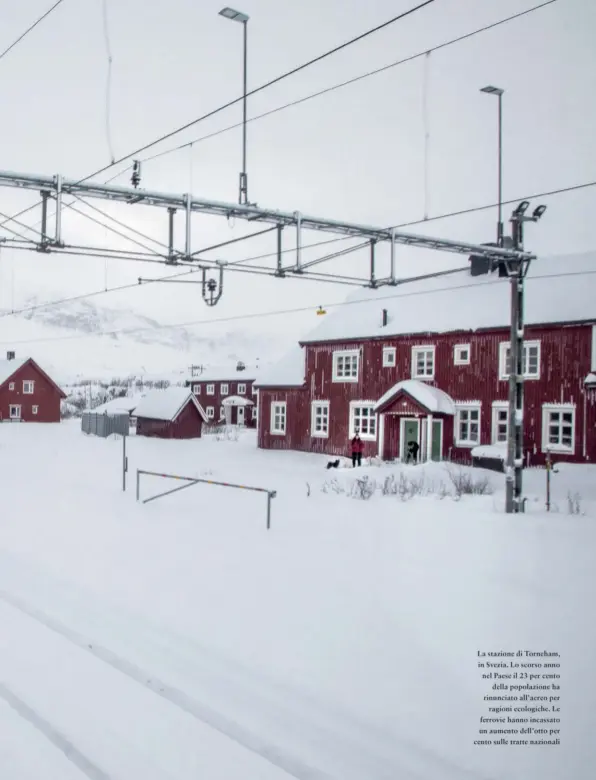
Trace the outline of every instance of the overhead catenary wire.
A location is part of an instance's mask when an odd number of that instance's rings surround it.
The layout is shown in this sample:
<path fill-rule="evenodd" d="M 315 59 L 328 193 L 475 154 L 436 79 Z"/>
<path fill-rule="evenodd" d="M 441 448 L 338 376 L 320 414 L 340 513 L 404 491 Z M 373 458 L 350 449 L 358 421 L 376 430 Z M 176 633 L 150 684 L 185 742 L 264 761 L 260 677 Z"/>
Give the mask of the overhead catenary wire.
<path fill-rule="evenodd" d="M 34 311 L 40 309 L 88 298 L 112 292 L 116 292 L 129 289 L 139 288 L 138 282 L 134 282 L 109 288 L 105 290 L 99 290 L 60 299 L 5 312 L 0 312 L 0 318 Z M 502 205 L 508 205 L 525 200 L 531 200 L 543 197 L 551 197 L 596 186 L 596 180 L 581 184 L 549 191 L 522 196 L 507 201 Z M 494 208 L 497 204 L 491 203 L 483 205 L 438 215 L 425 219 L 404 223 L 394 227 L 398 228 L 408 227 L 436 220 L 451 218 Z M 155 283 L 193 274 L 203 270 L 199 267 L 152 280 Z M 239 265 L 250 261 L 261 260 L 277 256 L 277 251 L 258 255 L 228 264 L 231 265 Z M 303 245 L 303 248 L 312 248 L 348 240 L 345 236 Z M 282 253 L 295 252 L 293 248 L 282 249 Z M 215 245 L 199 251 L 205 252 L 220 246 Z M 146 262 L 161 262 L 157 259 L 151 260 L 147 258 Z M 224 242 L 220 245 L 232 244 L 235 239 L 228 242 Z M 270 232 L 270 228 L 262 232 Z"/>
<path fill-rule="evenodd" d="M 13 49 L 57 8 L 59 7 L 64 0 L 58 0 L 48 10 L 24 31 L 16 40 L 0 53 L 0 60 L 3 58 Z"/>
<path fill-rule="evenodd" d="M 477 35 L 505 24 L 553 4 L 556 0 L 547 0 L 537 5 L 442 43 L 363 74 L 293 101 L 248 119 L 247 122 L 253 122 L 328 93 L 420 58 L 444 48 L 457 44 Z M 147 162 L 207 140 L 241 126 L 241 122 L 226 127 L 172 148 L 148 157 L 143 158 L 143 162 Z M 170 133 L 134 152 L 80 181 L 85 181 L 107 170 L 120 162 L 152 147 L 172 136 Z M 206 114 L 175 132 L 175 134 L 216 114 L 243 99 L 242 96 L 236 100 L 224 105 L 212 112 Z M 16 213 L 13 218 L 17 218 L 31 211 L 39 205 L 40 201 Z M 109 183 L 127 171 L 130 166 L 108 179 L 105 183 Z M 286 76 L 281 76 L 254 91 L 261 90 Z M 315 62 L 310 60 L 304 67 Z M 294 70 L 285 75 L 297 72 Z M 6 223 L 0 223 L 1 227 Z M 332 52 L 339 50 L 335 48 Z"/>
<path fill-rule="evenodd" d="M 160 329 L 176 329 L 225 323 L 285 315 L 311 312 L 321 305 L 318 303 L 307 306 L 263 312 L 256 312 L 209 319 L 196 320 L 173 324 L 160 324 Z M 102 336 L 110 336 L 128 333 L 134 333 L 154 330 L 156 326 L 141 326 L 134 328 L 124 328 L 107 331 L 96 331 L 92 333 L 77 334 L 62 336 L 20 340 L 0 343 L 19 345 L 35 343 L 44 343 Z M 477 286 L 469 283 L 460 285 L 410 292 L 381 296 L 376 299 L 381 304 L 385 301 L 466 289 Z M 596 270 L 591 271 L 564 272 L 531 276 L 531 281 L 574 276 L 587 276 L 596 275 Z M 347 306 L 355 306 L 372 303 L 369 298 L 325 304 L 321 304 L 325 310 Z M 486 280 L 485 285 L 504 284 L 503 279 Z M 419 281 L 418 276 L 411 281 Z M 410 280 L 404 280 L 404 284 Z"/>
<path fill-rule="evenodd" d="M 491 30 L 550 5 L 559 0 L 547 0 L 540 4 L 469 32 L 444 42 L 428 49 L 428 48 L 357 76 L 289 102 L 247 119 L 248 123 L 254 122 L 322 96 L 408 63 L 420 58 L 429 56 L 433 53 L 456 44 L 460 43 L 477 35 Z M 213 138 L 242 126 L 243 122 L 238 122 L 163 151 L 143 158 L 143 162 L 149 162 L 184 149 L 193 144 L 199 143 Z"/>

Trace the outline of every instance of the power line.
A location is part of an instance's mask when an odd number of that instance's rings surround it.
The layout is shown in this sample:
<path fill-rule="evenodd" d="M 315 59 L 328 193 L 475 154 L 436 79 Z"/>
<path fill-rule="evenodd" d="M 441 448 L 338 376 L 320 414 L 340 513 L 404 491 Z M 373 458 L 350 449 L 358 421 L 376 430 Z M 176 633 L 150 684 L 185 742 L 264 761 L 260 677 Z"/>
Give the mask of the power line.
<path fill-rule="evenodd" d="M 28 28 L 8 47 L 0 54 L 0 60 L 5 56 L 15 47 L 48 16 L 64 1 L 62 0 L 57 0 L 57 2 Z"/>
<path fill-rule="evenodd" d="M 340 89 L 412 61 L 426 56 L 432 53 L 456 44 L 536 11 L 558 1 L 556 0 L 547 0 L 547 1 L 521 12 L 515 14 L 430 48 L 380 67 L 313 93 L 252 117 L 246 121 L 254 122 L 316 98 Z M 142 162 L 148 162 L 170 154 L 211 138 L 215 137 L 242 126 L 241 121 L 188 142 L 144 158 Z"/>
<path fill-rule="evenodd" d="M 543 8 L 558 0 L 547 0 L 545 2 L 450 40 L 431 48 L 399 60 L 296 100 L 251 118 L 247 121 L 253 122 L 354 83 L 424 56 L 428 54 L 453 45 Z M 218 113 L 240 101 L 241 97 L 199 118 L 179 129 L 170 133 L 116 161 L 97 172 L 80 181 L 85 181 L 132 156 L 148 149 L 166 139 Z M 242 125 L 242 123 L 236 123 L 186 143 L 157 154 L 144 158 L 144 162 L 153 160 L 217 136 Z M 264 89 L 280 80 L 317 61 L 313 60 L 308 63 L 273 80 L 249 93 L 249 95 Z M 40 201 L 14 215 L 14 219 L 19 217 L 39 206 Z M 106 181 L 107 184 L 127 171 L 128 167 Z M 384 24 L 385 26 L 392 23 L 402 17 L 397 17 Z M 358 38 L 341 45 L 344 47 L 361 38 Z M 327 56 L 339 50 L 339 47 L 322 56 Z M 367 35 L 381 28 L 377 27 L 363 35 Z M 329 243 L 339 240 L 345 239 L 331 239 Z M 408 224 L 421 224 L 415 221 Z M 406 13 L 412 13 L 416 8 Z M 1 227 L 7 223 L 0 223 Z M 430 218 L 437 219 L 442 217 Z"/>
<path fill-rule="evenodd" d="M 99 290 L 70 297 L 0 313 L 0 318 L 7 316 L 16 315 L 70 302 L 76 301 L 100 295 L 139 287 L 138 282 L 126 284 Z M 395 227 L 395 229 L 422 224 L 435 220 L 444 219 L 490 209 L 496 207 L 496 203 L 484 205 L 439 215 L 425 219 L 404 223 Z M 596 180 L 582 184 L 531 195 L 520 196 L 504 203 L 504 205 L 515 203 L 525 200 L 531 200 L 543 197 L 553 196 L 596 186 Z M 202 268 L 192 268 L 191 270 L 157 278 L 151 282 L 167 281 L 199 272 Z M 266 259 L 277 256 L 277 251 L 247 258 L 227 265 L 238 265 L 252 261 Z M 315 247 L 348 240 L 345 236 L 303 245 L 303 249 Z M 283 254 L 296 250 L 292 248 L 282 249 Z M 205 251 L 216 247 L 209 247 L 200 251 Z"/>
<path fill-rule="evenodd" d="M 436 1 L 434 0 L 426 0 L 416 6 L 371 29 L 284 73 L 246 93 L 246 97 L 250 97 L 311 66 L 361 40 L 409 16 Z M 136 149 L 80 180 L 80 183 L 103 173 L 115 165 L 141 153 L 154 146 L 215 115 L 240 102 L 244 99 L 244 94 L 195 119 L 161 136 L 157 139 Z"/>
<path fill-rule="evenodd" d="M 263 312 L 256 312 L 248 314 L 192 321 L 168 325 L 159 325 L 160 329 L 174 329 L 233 322 L 238 321 L 301 313 L 312 312 L 316 305 Z M 156 326 L 143 326 L 136 328 L 123 328 L 110 331 L 98 331 L 93 333 L 77 334 L 73 335 L 5 342 L 0 343 L 13 345 L 71 340 L 99 336 L 108 336 L 154 330 Z M 405 293 L 400 293 L 379 297 L 375 300 L 381 304 L 383 301 L 467 289 L 478 286 L 470 283 L 459 285 Z M 588 271 L 566 272 L 531 276 L 529 281 L 574 276 L 583 276 L 596 275 L 596 270 Z M 324 309 L 338 308 L 345 306 L 364 304 L 370 304 L 371 299 L 367 298 L 327 304 L 323 304 Z M 503 284 L 502 278 L 486 281 L 484 284 Z M 418 277 L 411 280 L 405 280 L 400 284 L 404 284 L 410 281 L 419 281 Z"/>

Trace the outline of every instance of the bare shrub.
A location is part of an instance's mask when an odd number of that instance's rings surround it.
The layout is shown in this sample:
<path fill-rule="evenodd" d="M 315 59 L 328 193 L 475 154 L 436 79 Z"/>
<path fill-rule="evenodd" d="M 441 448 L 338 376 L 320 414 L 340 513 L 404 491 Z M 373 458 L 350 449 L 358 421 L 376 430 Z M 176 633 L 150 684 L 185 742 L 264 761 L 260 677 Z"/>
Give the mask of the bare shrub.
<path fill-rule="evenodd" d="M 469 471 L 448 469 L 448 473 L 454 488 L 455 496 L 459 498 L 464 495 L 492 495 L 493 489 L 489 479 L 486 475 L 476 477 Z"/>
<path fill-rule="evenodd" d="M 321 488 L 322 492 L 325 493 L 333 492 L 337 494 L 341 494 L 345 493 L 345 489 L 339 482 L 336 478 L 332 479 L 324 482 Z"/>
<path fill-rule="evenodd" d="M 350 493 L 351 497 L 366 500 L 370 499 L 377 489 L 377 482 L 365 475 L 365 476 L 356 479 L 353 483 Z"/>
<path fill-rule="evenodd" d="M 578 492 L 573 493 L 570 491 L 568 491 L 567 495 L 567 499 L 568 515 L 579 515 L 584 514 L 581 504 L 581 496 Z"/>
<path fill-rule="evenodd" d="M 307 481 L 306 485 L 307 491 L 307 497 L 310 497 L 311 493 L 311 488 L 309 483 Z"/>
<path fill-rule="evenodd" d="M 386 477 L 381 488 L 382 495 L 397 495 L 398 491 L 398 484 L 393 474 Z"/>

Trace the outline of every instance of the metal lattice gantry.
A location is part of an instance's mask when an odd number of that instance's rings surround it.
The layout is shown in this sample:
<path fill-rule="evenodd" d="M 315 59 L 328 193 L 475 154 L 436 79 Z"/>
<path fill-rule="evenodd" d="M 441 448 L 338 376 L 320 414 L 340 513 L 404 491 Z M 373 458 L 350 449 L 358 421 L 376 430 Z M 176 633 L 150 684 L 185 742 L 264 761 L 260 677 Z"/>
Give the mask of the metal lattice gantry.
<path fill-rule="evenodd" d="M 398 284 L 395 251 L 396 245 L 401 245 L 485 258 L 491 262 L 516 263 L 533 260 L 535 255 L 510 247 L 499 247 L 425 236 L 397 230 L 310 216 L 297 211 L 291 212 L 262 208 L 256 204 L 236 204 L 201 198 L 188 193 L 176 194 L 130 187 L 66 179 L 59 175 L 49 176 L 0 171 L 0 186 L 39 191 L 41 198 L 41 226 L 35 238 L 30 239 L 7 227 L 16 237 L 0 236 L 0 242 L 17 248 L 48 252 L 120 259 L 158 262 L 170 265 L 189 265 L 203 270 L 203 297 L 208 305 L 214 305 L 221 298 L 224 271 L 263 274 L 281 277 L 296 275 L 314 280 L 374 287 Z M 125 203 L 130 206 L 143 205 L 166 209 L 167 243 L 151 240 L 163 247 L 159 251 L 142 245 L 146 251 L 133 251 L 95 246 L 70 244 L 65 241 L 62 219 L 63 208 L 74 208 L 63 196 L 71 196 L 84 203 L 91 199 Z M 209 247 L 193 251 L 191 236 L 192 217 L 195 213 L 269 225 L 267 229 Z M 271 266 L 210 259 L 200 256 L 205 252 L 270 232 L 276 232 L 275 264 Z M 364 240 L 358 244 L 309 261 L 303 258 L 304 231 L 314 231 Z M 361 278 L 312 270 L 315 266 L 369 246 L 369 262 L 366 276 Z M 388 245 L 390 253 L 389 276 L 379 276 L 375 251 L 377 244 Z M 174 216 L 178 210 L 184 214 L 184 249 L 176 248 Z M 292 262 L 284 264 L 283 234 L 285 230 L 293 230 L 295 245 L 291 251 Z M 51 232 L 48 205 L 50 201 L 55 203 L 55 215 Z M 207 279 L 208 269 L 219 269 L 219 279 Z M 9 219 L 3 225 L 13 222 L 23 224 Z"/>

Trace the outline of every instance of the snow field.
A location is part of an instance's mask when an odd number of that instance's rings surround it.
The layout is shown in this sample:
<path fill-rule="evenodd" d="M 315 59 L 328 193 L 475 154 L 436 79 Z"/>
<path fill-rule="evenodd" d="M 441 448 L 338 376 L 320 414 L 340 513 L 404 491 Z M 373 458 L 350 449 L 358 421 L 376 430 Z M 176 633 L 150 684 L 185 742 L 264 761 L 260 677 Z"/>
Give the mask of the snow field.
<path fill-rule="evenodd" d="M 174 442 L 129 437 L 128 491 L 121 493 L 121 440 L 85 437 L 77 424 L 0 426 L 0 461 L 4 494 L 0 530 L 0 680 L 111 778 L 280 777 L 388 780 L 396 778 L 529 779 L 589 778 L 595 755 L 588 733 L 594 705 L 589 659 L 596 649 L 592 611 L 595 479 L 593 467 L 565 468 L 552 480 L 560 514 L 542 513 L 544 472 L 526 474 L 531 513 L 514 519 L 500 513 L 502 475 L 490 474 L 496 494 L 455 500 L 429 495 L 408 500 L 376 494 L 367 502 L 320 490 L 331 478 L 348 487 L 356 476 L 352 469 L 325 470 L 326 457 L 255 450 L 253 433 L 245 433 L 238 442 L 203 440 Z M 534 751 L 473 747 L 486 686 L 478 677 L 477 649 L 557 649 L 562 655 L 562 746 Z M 145 505 L 135 503 L 135 468 L 229 481 L 274 489 L 271 532 L 265 530 L 265 495 L 201 484 Z M 50 751 L 59 767 L 64 755 L 0 700 L 0 722 L 35 748 L 21 758 L 15 747 L 0 749 L 0 776 L 29 780 L 33 752 Z M 580 491 L 587 516 L 565 515 L 565 496 L 570 489 Z M 443 464 L 402 468 L 431 482 L 445 479 Z M 177 486 L 174 482 L 143 476 L 142 497 Z M 378 480 L 401 469 L 368 467 L 357 471 Z"/>

